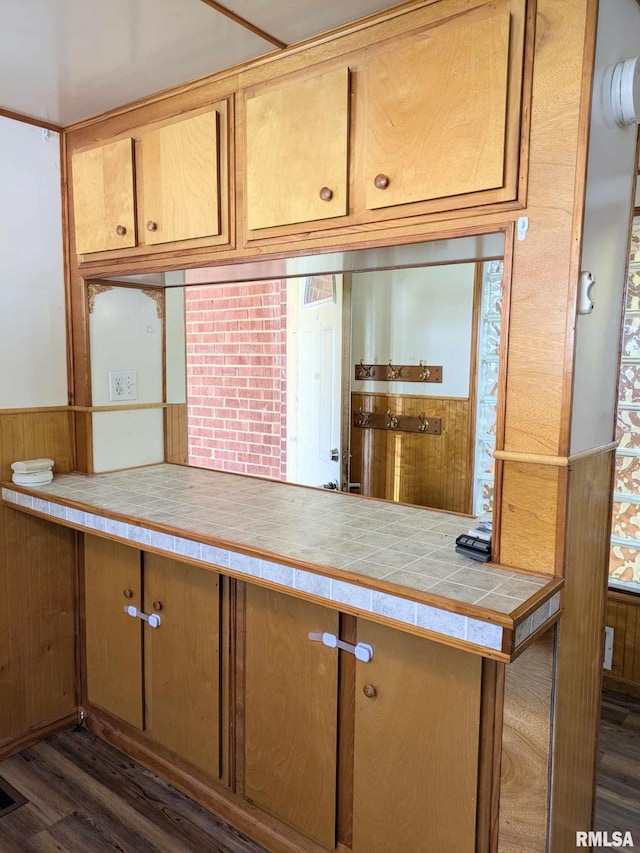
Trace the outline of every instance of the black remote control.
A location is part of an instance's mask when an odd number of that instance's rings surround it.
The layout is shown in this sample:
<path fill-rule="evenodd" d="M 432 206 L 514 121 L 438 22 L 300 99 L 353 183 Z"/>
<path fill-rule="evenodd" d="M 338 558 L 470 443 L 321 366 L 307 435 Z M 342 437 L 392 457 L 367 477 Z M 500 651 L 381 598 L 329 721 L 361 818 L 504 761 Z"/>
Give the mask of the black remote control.
<path fill-rule="evenodd" d="M 464 534 L 457 537 L 456 542 L 456 546 L 460 546 L 471 550 L 480 554 L 491 554 L 491 542 L 469 535 Z"/>

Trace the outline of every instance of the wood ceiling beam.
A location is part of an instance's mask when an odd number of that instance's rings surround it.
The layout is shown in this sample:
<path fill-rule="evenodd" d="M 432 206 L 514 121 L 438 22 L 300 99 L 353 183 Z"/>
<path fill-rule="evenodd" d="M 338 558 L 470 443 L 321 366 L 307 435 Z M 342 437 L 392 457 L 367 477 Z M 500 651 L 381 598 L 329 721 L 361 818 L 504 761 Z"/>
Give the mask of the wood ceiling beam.
<path fill-rule="evenodd" d="M 251 23 L 214 0 L 200 0 L 205 4 L 261 38 L 282 49 L 286 48 L 287 44 L 279 40 L 273 36 L 267 33 Z"/>

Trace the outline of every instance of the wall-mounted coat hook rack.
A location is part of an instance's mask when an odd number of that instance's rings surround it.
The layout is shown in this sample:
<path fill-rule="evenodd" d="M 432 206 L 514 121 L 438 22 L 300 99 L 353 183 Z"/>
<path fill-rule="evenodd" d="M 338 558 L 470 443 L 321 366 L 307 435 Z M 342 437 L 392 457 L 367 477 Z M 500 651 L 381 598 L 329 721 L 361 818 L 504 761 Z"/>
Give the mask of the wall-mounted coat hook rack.
<path fill-rule="evenodd" d="M 355 365 L 354 379 L 359 380 L 387 381 L 442 383 L 442 365 L 426 365 L 422 359 L 418 365 L 399 365 L 393 364 L 391 359 L 385 364 L 365 364 L 363 359 L 360 359 L 360 363 Z"/>
<path fill-rule="evenodd" d="M 393 414 L 389 409 L 385 413 L 365 412 L 361 406 L 358 412 L 353 412 L 352 422 L 354 427 L 378 429 L 383 429 L 388 431 L 418 433 L 432 435 L 442 435 L 442 425 L 441 418 L 426 417 L 422 414 L 415 416 Z"/>

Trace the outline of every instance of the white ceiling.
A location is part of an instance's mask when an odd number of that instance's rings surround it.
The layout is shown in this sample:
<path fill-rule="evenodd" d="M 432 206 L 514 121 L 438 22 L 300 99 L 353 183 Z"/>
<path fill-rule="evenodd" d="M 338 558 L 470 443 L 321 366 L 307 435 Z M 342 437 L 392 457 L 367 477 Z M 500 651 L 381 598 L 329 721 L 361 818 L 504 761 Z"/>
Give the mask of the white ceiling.
<path fill-rule="evenodd" d="M 0 0 L 0 108 L 65 126 L 138 99 L 276 50 L 274 45 L 199 0 Z M 388 0 L 229 0 L 222 5 L 283 43 L 290 44 L 395 5 Z"/>

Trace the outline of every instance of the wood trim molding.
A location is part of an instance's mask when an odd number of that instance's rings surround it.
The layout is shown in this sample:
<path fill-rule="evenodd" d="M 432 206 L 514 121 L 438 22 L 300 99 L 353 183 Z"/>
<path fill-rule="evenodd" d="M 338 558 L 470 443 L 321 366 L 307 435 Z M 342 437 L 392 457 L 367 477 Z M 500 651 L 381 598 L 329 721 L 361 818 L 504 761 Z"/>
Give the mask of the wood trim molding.
<path fill-rule="evenodd" d="M 74 705 L 73 709 L 61 716 L 44 722 L 39 726 L 32 728 L 20 735 L 11 737 L 5 741 L 0 742 L 0 761 L 5 759 L 61 731 L 78 722 L 78 708 Z"/>
<path fill-rule="evenodd" d="M 640 595 L 632 592 L 625 592 L 620 590 L 609 588 L 607 594 L 608 600 L 614 601 L 629 606 L 640 607 Z"/>
<path fill-rule="evenodd" d="M 439 0 L 409 0 L 404 4 L 377 12 L 324 33 L 310 37 L 285 48 L 279 53 L 273 52 L 202 77 L 181 85 L 158 92 L 64 127 L 64 132 L 74 132 L 149 105 L 160 103 L 178 95 L 188 93 L 206 86 L 236 77 L 240 73 L 261 68 L 276 59 L 293 57 L 312 48 L 320 48 L 343 37 L 354 35 L 380 24 L 386 24 L 407 14 L 435 4 Z"/>
<path fill-rule="evenodd" d="M 287 44 L 276 38 L 240 16 L 233 12 L 214 0 L 200 0 L 206 5 L 238 24 L 249 31 L 279 48 L 283 49 L 287 48 Z"/>
<path fill-rule="evenodd" d="M 117 405 L 91 406 L 71 406 L 64 409 L 69 411 L 93 413 L 96 412 L 125 411 L 143 409 L 166 409 L 169 405 L 165 402 L 160 402 L 156 403 L 143 403 L 127 405 L 117 404 Z"/>
<path fill-rule="evenodd" d="M 494 450 L 494 457 L 496 460 L 520 463 L 525 463 L 548 466 L 566 468 L 594 456 L 614 451 L 619 443 L 615 441 L 602 445 L 568 456 L 552 456 L 544 454 L 530 453 L 517 451 L 499 450 Z"/>
<path fill-rule="evenodd" d="M 72 406 L 66 405 L 46 407 L 25 407 L 0 409 L 0 417 L 7 415 L 32 414 L 55 412 L 69 412 L 74 410 Z"/>
<path fill-rule="evenodd" d="M 60 126 L 43 119 L 37 119 L 15 111 L 10 110 L 0 107 L 0 117 L 4 117 L 40 128 L 45 129 L 61 134 L 63 134 L 63 128 Z"/>

